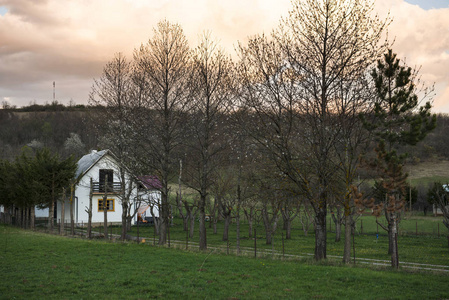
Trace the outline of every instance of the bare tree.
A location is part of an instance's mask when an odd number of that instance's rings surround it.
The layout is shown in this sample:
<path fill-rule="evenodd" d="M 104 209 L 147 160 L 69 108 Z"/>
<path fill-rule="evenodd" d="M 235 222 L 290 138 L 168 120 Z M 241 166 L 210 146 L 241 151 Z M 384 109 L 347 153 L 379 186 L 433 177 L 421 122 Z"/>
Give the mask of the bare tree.
<path fill-rule="evenodd" d="M 186 162 L 188 175 L 185 182 L 199 193 L 199 247 L 201 251 L 207 249 L 205 216 L 206 202 L 212 182 L 213 173 L 220 159 L 219 155 L 225 147 L 223 140 L 223 121 L 231 103 L 232 81 L 232 63 L 221 48 L 213 41 L 209 33 L 204 33 L 198 47 L 194 50 L 192 59 L 193 67 L 192 95 L 193 99 L 191 115 L 192 121 L 189 126 L 192 131 L 192 142 L 188 144 L 190 157 Z"/>
<path fill-rule="evenodd" d="M 293 1 L 293 7 L 288 18 L 282 20 L 280 28 L 272 35 L 271 41 L 262 36 L 250 40 L 247 48 L 240 47 L 240 54 L 242 61 L 239 73 L 245 75 L 241 81 L 246 85 L 246 102 L 259 117 L 260 124 L 268 137 L 258 139 L 287 178 L 297 185 L 297 192 L 304 195 L 309 201 L 315 213 L 315 260 L 326 259 L 326 218 L 329 198 L 336 173 L 338 162 L 334 147 L 341 134 L 342 122 L 345 110 L 341 110 L 342 101 L 338 92 L 344 81 L 358 80 L 378 56 L 380 49 L 378 45 L 383 31 L 388 22 L 372 16 L 373 1 L 313 0 Z"/>
<path fill-rule="evenodd" d="M 235 182 L 235 177 L 234 170 L 230 168 L 221 168 L 217 173 L 215 179 L 211 188 L 211 193 L 217 206 L 220 216 L 223 218 L 224 222 L 223 236 L 222 241 L 228 241 L 229 233 L 229 228 L 235 209 L 236 200 L 236 196 L 234 192 L 236 187 Z"/>
<path fill-rule="evenodd" d="M 139 89 L 133 82 L 133 67 L 121 53 L 117 53 L 111 61 L 107 63 L 103 70 L 102 76 L 97 80 L 95 80 L 90 94 L 89 103 L 91 105 L 104 107 L 101 109 L 95 109 L 92 118 L 99 121 L 96 122 L 102 128 L 104 135 L 101 142 L 104 147 L 111 150 L 119 166 L 117 175 L 120 183 L 120 189 L 116 196 L 120 199 L 122 207 L 122 226 L 121 239 L 124 240 L 128 229 L 127 222 L 128 216 L 133 208 L 133 191 L 136 187 L 135 178 L 131 173 L 135 161 L 132 156 L 134 145 L 132 121 L 134 112 L 133 92 Z"/>
<path fill-rule="evenodd" d="M 302 213 L 300 212 L 299 216 L 299 220 L 300 222 L 305 236 L 307 236 L 309 231 L 310 226 L 314 223 L 313 212 L 313 210 L 308 202 L 304 201 L 302 206 L 299 208 L 303 207 Z"/>
<path fill-rule="evenodd" d="M 279 191 L 273 190 L 271 186 L 271 188 L 264 188 L 261 194 L 261 208 L 262 218 L 265 229 L 266 240 L 266 244 L 272 244 L 272 238 L 277 228 L 278 222 L 280 215 L 281 206 L 282 202 L 279 198 Z"/>
<path fill-rule="evenodd" d="M 295 120 L 295 89 L 291 71 L 288 67 L 285 56 L 279 44 L 275 41 L 263 36 L 257 36 L 250 39 L 247 46 L 240 45 L 239 50 L 240 61 L 238 71 L 240 87 L 239 94 L 242 106 L 246 108 L 245 114 L 240 113 L 240 117 L 249 120 L 240 122 L 246 135 L 254 140 L 259 153 L 257 160 L 264 167 L 271 164 L 285 172 L 283 164 L 284 159 L 291 162 L 292 158 L 291 154 L 293 145 L 297 139 L 297 130 Z M 262 201 L 264 209 L 262 209 L 266 226 L 271 227 L 277 220 L 280 203 L 271 203 L 277 213 L 268 218 L 269 209 L 267 201 Z M 248 211 L 244 206 L 244 211 L 248 218 L 254 210 L 251 207 Z M 271 194 L 271 200 L 276 198 L 274 194 Z M 271 243 L 269 235 L 266 243 Z M 272 230 L 266 229 L 268 235 Z"/>
<path fill-rule="evenodd" d="M 283 228 L 286 232 L 286 239 L 291 239 L 291 232 L 293 220 L 299 215 L 300 211 L 301 201 L 295 197 L 291 196 L 287 194 L 283 200 L 282 199 L 281 206 L 281 214 L 283 221 Z"/>
<path fill-rule="evenodd" d="M 171 23 L 165 20 L 160 22 L 154 30 L 153 36 L 146 44 L 135 50 L 134 59 L 136 64 L 134 78 L 135 84 L 139 87 L 133 96 L 133 107 L 138 109 L 133 116 L 133 125 L 137 152 L 135 156 L 146 171 L 158 176 L 161 182 L 161 209 L 160 214 L 161 218 L 159 244 L 165 244 L 169 233 L 169 221 L 170 215 L 169 196 L 170 192 L 169 183 L 174 173 L 175 151 L 179 146 L 183 136 L 182 131 L 186 112 L 189 108 L 189 87 L 191 75 L 190 52 L 187 40 L 180 25 Z"/>
<path fill-rule="evenodd" d="M 449 231 L 449 184 L 442 184 L 436 181 L 433 186 L 428 192 L 428 197 L 430 201 L 436 208 L 440 210 L 443 215 L 443 223 Z M 449 246 L 449 233 L 447 237 L 448 239 L 448 248 Z"/>
<path fill-rule="evenodd" d="M 342 83 L 349 86 L 352 81 L 357 81 L 380 54 L 383 48 L 378 46 L 383 31 L 389 21 L 373 17 L 374 1 L 317 0 L 295 1 L 293 9 L 283 23 L 284 27 L 280 28 L 280 40 L 291 64 L 300 80 L 300 110 L 305 133 L 303 137 L 313 158 L 307 161 L 312 163 L 308 169 L 314 173 L 312 185 L 315 194 L 314 199 L 311 203 L 315 212 L 316 241 L 315 248 L 315 259 L 321 259 L 326 258 L 326 224 L 327 202 L 332 184 L 331 180 L 335 175 L 336 157 L 333 147 L 339 140 L 347 113 L 346 106 L 355 107 L 353 101 L 359 98 L 342 97 L 341 92 Z"/>

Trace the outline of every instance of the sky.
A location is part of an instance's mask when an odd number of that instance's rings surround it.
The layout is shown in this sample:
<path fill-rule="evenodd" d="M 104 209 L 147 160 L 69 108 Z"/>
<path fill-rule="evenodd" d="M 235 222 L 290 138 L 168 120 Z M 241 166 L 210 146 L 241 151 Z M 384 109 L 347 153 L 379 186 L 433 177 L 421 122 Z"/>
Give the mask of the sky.
<path fill-rule="evenodd" d="M 208 29 L 231 56 L 235 53 L 234 48 L 238 42 L 245 43 L 248 36 L 269 32 L 278 25 L 281 17 L 287 15 L 292 4 L 289 0 L 79 0 L 0 0 L 0 105 L 4 102 L 18 107 L 32 103 L 43 104 L 53 102 L 53 82 L 55 82 L 55 99 L 61 103 L 87 104 L 88 96 L 95 78 L 99 78 L 104 66 L 118 51 L 131 58 L 133 50 L 151 38 L 153 29 L 160 20 L 166 19 L 181 25 L 192 47 L 197 44 L 201 33 Z M 376 10 L 381 17 L 386 17 L 389 11 L 393 19 L 388 31 L 390 39 L 394 39 L 393 50 L 412 67 L 420 68 L 421 80 L 428 86 L 435 85 L 435 96 L 433 102 L 435 112 L 449 113 L 449 0 L 376 0 Z"/>

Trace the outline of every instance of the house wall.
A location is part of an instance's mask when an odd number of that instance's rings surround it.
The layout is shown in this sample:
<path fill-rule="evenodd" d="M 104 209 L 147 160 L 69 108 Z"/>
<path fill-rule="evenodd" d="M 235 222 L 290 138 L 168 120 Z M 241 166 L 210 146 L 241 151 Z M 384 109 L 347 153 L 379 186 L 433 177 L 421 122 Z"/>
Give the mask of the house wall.
<path fill-rule="evenodd" d="M 86 211 L 89 205 L 90 179 L 94 182 L 99 182 L 99 173 L 100 169 L 113 169 L 113 182 L 120 182 L 120 175 L 118 165 L 114 158 L 107 154 L 94 164 L 83 176 L 75 187 L 73 203 L 74 217 L 74 222 L 79 225 L 86 225 L 88 222 L 88 214 Z M 155 216 L 159 216 L 159 204 L 161 200 L 161 195 L 159 191 L 155 190 L 143 190 L 137 191 L 137 187 L 134 185 L 130 198 L 131 202 L 130 204 L 133 210 L 132 213 L 139 208 L 139 201 L 153 204 Z M 108 223 L 113 223 L 120 224 L 122 220 L 122 203 L 120 197 L 115 194 L 108 194 L 107 199 L 114 199 L 114 211 L 107 211 L 107 219 Z M 98 201 L 103 199 L 104 193 L 94 193 L 92 199 L 92 223 L 104 223 L 104 212 L 98 209 Z M 65 222 L 70 222 L 70 199 L 66 199 L 65 204 L 65 212 L 63 218 L 61 215 L 61 201 L 57 205 L 57 217 L 59 221 L 61 219 Z M 130 174 L 125 174 L 125 181 L 128 185 L 130 181 Z M 137 220 L 137 215 L 132 219 L 134 224 Z"/>
<path fill-rule="evenodd" d="M 146 206 L 148 205 L 153 207 L 153 212 L 155 217 L 159 217 L 159 209 L 161 201 L 161 194 L 159 191 L 155 190 L 148 190 L 144 192 L 140 191 L 139 191 L 138 195 L 140 202 L 141 203 L 136 203 L 135 208 L 137 211 L 139 208 L 139 206 Z M 149 208 L 142 214 L 142 218 L 152 216 L 150 208 Z M 138 222 L 137 221 L 137 214 L 136 214 L 133 219 L 134 223 Z"/>
<path fill-rule="evenodd" d="M 74 215 L 75 223 L 80 224 L 87 224 L 88 220 L 88 215 L 86 211 L 89 206 L 90 179 L 91 177 L 94 183 L 99 181 L 99 169 L 112 169 L 114 173 L 113 182 L 120 182 L 119 174 L 119 170 L 115 161 L 111 156 L 105 155 L 93 166 L 88 170 L 75 187 L 74 210 Z M 122 219 L 122 204 L 120 198 L 115 194 L 109 194 L 107 198 L 114 200 L 114 211 L 107 211 L 107 219 L 108 223 L 120 223 Z M 94 193 L 92 200 L 92 223 L 99 223 L 104 222 L 104 212 L 98 210 L 98 201 L 103 199 L 104 193 Z M 70 220 L 70 203 L 68 198 L 65 205 L 65 213 L 64 220 Z M 137 190 L 135 187 L 134 190 L 130 198 L 132 202 L 137 196 Z M 61 215 L 61 205 L 58 205 L 58 219 Z M 125 182 L 129 183 L 129 176 L 128 173 L 125 177 Z"/>
<path fill-rule="evenodd" d="M 36 205 L 35 210 L 35 217 L 38 218 L 48 218 L 49 214 L 49 208 L 38 208 Z"/>

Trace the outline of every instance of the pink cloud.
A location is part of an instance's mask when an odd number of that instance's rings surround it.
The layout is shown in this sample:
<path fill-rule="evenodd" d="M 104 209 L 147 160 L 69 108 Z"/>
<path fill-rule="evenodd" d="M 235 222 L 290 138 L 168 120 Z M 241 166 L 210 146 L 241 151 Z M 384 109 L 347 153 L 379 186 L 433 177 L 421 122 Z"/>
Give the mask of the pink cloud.
<path fill-rule="evenodd" d="M 86 103 L 93 79 L 100 76 L 103 65 L 117 52 L 121 52 L 130 57 L 134 48 L 147 41 L 152 36 L 152 29 L 158 21 L 165 18 L 173 22 L 180 22 L 193 48 L 198 41 L 198 35 L 208 29 L 231 54 L 237 41 L 246 41 L 247 36 L 263 32 L 268 33 L 278 25 L 281 16 L 286 16 L 291 6 L 289 0 L 272 1 L 268 0 L 234 0 L 224 1 L 192 0 L 186 1 L 162 0 L 0 0 L 0 6 L 6 7 L 8 11 L 4 16 L 0 15 L 0 79 L 0 98 L 8 97 L 13 104 L 23 105 L 34 99 L 39 102 L 50 101 L 52 82 L 57 81 L 57 99 L 65 103 L 72 99 L 78 103 Z M 448 9 L 425 10 L 400 0 L 378 0 L 375 5 L 381 16 L 385 16 L 389 9 L 395 20 L 389 30 L 391 36 L 397 37 L 394 49 L 401 58 L 406 57 L 408 65 L 422 65 L 421 72 L 423 79 L 431 83 L 436 82 L 438 87 L 435 105 L 436 109 L 449 112 L 449 96 L 447 90 L 449 83 L 449 33 Z"/>

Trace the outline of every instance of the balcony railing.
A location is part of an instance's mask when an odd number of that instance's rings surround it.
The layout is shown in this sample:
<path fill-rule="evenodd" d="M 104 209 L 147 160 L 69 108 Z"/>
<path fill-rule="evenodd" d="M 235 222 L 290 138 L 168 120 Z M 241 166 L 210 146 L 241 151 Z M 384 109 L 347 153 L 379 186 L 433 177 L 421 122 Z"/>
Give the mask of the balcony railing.
<path fill-rule="evenodd" d="M 96 193 L 105 193 L 107 186 L 107 192 L 110 193 L 119 193 L 121 190 L 121 183 L 119 182 L 112 182 L 107 183 L 101 182 L 93 182 L 93 192 Z"/>

